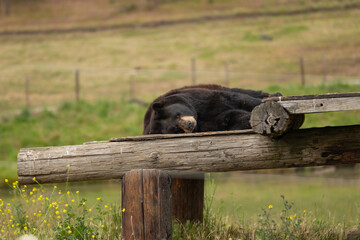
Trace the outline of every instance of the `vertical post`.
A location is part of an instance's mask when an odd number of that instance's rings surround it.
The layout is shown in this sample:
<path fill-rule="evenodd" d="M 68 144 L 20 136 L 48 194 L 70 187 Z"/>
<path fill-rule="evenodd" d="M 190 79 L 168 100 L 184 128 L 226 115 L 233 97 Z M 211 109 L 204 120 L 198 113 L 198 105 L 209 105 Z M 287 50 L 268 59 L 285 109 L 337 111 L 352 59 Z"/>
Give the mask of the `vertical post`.
<path fill-rule="evenodd" d="M 207 0 L 203 0 L 201 1 L 202 3 L 202 9 L 205 13 L 207 6 L 206 7 L 207 4 Z"/>
<path fill-rule="evenodd" d="M 225 63 L 225 85 L 228 87 L 230 87 L 230 83 L 229 72 L 229 65 L 227 60 Z"/>
<path fill-rule="evenodd" d="M 26 104 L 26 108 L 29 109 L 30 107 L 30 94 L 29 83 L 29 79 L 27 75 L 25 78 L 25 92 Z"/>
<path fill-rule="evenodd" d="M 326 64 L 326 57 L 324 52 L 322 55 L 322 62 L 323 78 L 323 84 L 326 84 L 327 80 Z"/>
<path fill-rule="evenodd" d="M 302 55 L 300 58 L 300 63 L 301 79 L 301 85 L 304 86 L 305 84 L 305 72 L 304 63 L 304 59 Z"/>
<path fill-rule="evenodd" d="M 124 175 L 122 183 L 122 239 L 135 239 L 139 240 L 152 239 L 172 239 L 172 228 L 171 205 L 171 181 L 170 176 L 163 171 L 157 170 L 147 170 L 137 169 L 129 172 Z"/>
<path fill-rule="evenodd" d="M 75 72 L 75 88 L 76 102 L 79 102 L 80 98 L 80 88 L 79 69 L 76 69 Z"/>
<path fill-rule="evenodd" d="M 191 63 L 192 77 L 192 85 L 195 85 L 196 83 L 196 59 L 194 57 L 191 59 Z"/>
<path fill-rule="evenodd" d="M 199 173 L 197 174 L 189 174 L 176 176 L 172 176 L 172 211 L 173 217 L 177 219 L 184 224 L 188 220 L 192 222 L 198 221 L 202 222 L 203 218 L 204 200 L 204 173 Z"/>
<path fill-rule="evenodd" d="M 4 14 L 5 16 L 9 16 L 10 14 L 10 4 L 9 0 L 3 0 L 4 4 L 3 3 L 4 10 Z"/>
<path fill-rule="evenodd" d="M 137 69 L 135 68 L 131 70 L 130 75 L 129 86 L 130 96 L 130 100 L 134 100 L 135 99 L 134 94 L 135 96 L 135 91 L 134 87 L 135 77 L 137 73 Z"/>

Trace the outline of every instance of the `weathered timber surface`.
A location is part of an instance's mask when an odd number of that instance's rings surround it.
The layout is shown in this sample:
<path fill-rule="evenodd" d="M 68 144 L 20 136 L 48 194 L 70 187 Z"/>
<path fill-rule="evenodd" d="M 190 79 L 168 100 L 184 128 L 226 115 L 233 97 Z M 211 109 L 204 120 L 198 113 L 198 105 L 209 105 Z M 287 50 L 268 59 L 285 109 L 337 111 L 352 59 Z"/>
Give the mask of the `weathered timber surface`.
<path fill-rule="evenodd" d="M 287 110 L 277 102 L 273 101 L 268 101 L 259 105 L 254 108 L 251 114 L 250 122 L 252 129 L 256 132 L 264 135 L 268 135 L 273 137 L 277 137 L 282 135 L 286 133 L 290 130 L 299 129 L 304 121 L 304 114 L 289 114 Z"/>
<path fill-rule="evenodd" d="M 282 105 L 290 114 L 300 114 L 313 113 L 330 112 L 339 111 L 360 110 L 360 93 L 344 93 L 342 94 L 334 94 L 312 95 L 297 96 L 281 97 L 273 97 L 262 100 L 265 102 L 270 101 L 275 101 Z"/>
<path fill-rule="evenodd" d="M 120 178 L 127 172 L 133 169 L 159 169 L 176 172 L 219 172 L 245 170 L 280 168 L 360 163 L 360 125 L 353 126 L 317 128 L 296 130 L 291 132 L 279 139 L 274 139 L 247 131 L 234 131 L 221 135 L 221 133 L 212 134 L 208 133 L 199 137 L 197 133 L 167 138 L 165 134 L 159 139 L 118 142 L 97 142 L 81 145 L 37 148 L 27 148 L 21 149 L 18 155 L 18 169 L 19 183 L 24 184 L 33 183 L 33 176 L 41 183 L 47 183 L 73 181 L 95 180 Z"/>
<path fill-rule="evenodd" d="M 172 214 L 174 218 L 184 224 L 185 224 L 188 219 L 192 222 L 202 222 L 203 218 L 204 200 L 204 173 L 197 173 L 193 174 L 186 174 L 182 175 L 172 176 Z"/>
<path fill-rule="evenodd" d="M 169 175 L 163 171 L 150 169 L 140 169 L 136 170 L 133 170 L 125 174 L 122 183 L 122 239 L 137 239 L 142 240 L 163 239 L 165 240 L 172 239 L 172 226 L 171 203 L 171 180 Z"/>

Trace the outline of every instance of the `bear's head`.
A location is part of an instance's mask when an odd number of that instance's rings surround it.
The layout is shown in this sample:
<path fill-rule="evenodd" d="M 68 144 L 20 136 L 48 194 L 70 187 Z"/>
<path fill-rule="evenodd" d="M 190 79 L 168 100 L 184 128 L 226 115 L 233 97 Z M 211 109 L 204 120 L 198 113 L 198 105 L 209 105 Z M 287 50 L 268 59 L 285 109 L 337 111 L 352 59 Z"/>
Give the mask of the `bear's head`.
<path fill-rule="evenodd" d="M 189 133 L 194 131 L 197 125 L 197 115 L 195 109 L 180 93 L 176 95 L 168 96 L 161 99 L 156 100 L 151 106 L 152 110 L 152 114 L 149 123 L 149 127 L 147 127 L 147 132 L 144 134 L 170 134 L 185 133 Z"/>

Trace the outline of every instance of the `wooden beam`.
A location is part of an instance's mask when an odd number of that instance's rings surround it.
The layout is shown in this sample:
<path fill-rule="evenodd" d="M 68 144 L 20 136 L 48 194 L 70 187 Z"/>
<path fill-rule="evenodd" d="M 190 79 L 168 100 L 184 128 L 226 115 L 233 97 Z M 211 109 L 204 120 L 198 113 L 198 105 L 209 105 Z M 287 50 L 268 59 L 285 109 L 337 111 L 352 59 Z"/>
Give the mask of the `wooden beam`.
<path fill-rule="evenodd" d="M 18 155 L 18 169 L 19 183 L 24 184 L 34 183 L 33 178 L 42 183 L 110 179 L 120 178 L 127 172 L 133 169 L 159 169 L 169 171 L 173 173 L 198 172 L 219 172 L 245 170 L 280 168 L 360 163 L 360 125 L 353 126 L 317 128 L 296 130 L 291 132 L 279 139 L 274 139 L 247 131 L 239 131 L 196 134 L 180 134 L 175 136 L 157 135 L 136 137 L 131 141 L 126 137 L 123 142 L 120 138 L 115 142 L 96 142 L 80 145 L 21 149 Z"/>
<path fill-rule="evenodd" d="M 343 93 L 341 94 L 334 94 L 312 95 L 297 96 L 283 97 L 275 97 L 264 99 L 264 102 L 271 101 L 275 101 L 282 105 L 290 114 L 298 114 L 317 113 L 328 112 L 341 111 L 356 110 L 360 110 L 360 93 Z"/>
<path fill-rule="evenodd" d="M 141 240 L 160 239 L 167 240 L 172 239 L 171 191 L 171 181 L 170 176 L 163 171 L 148 169 L 136 169 L 125 174 L 122 183 L 122 239 L 136 239 Z"/>

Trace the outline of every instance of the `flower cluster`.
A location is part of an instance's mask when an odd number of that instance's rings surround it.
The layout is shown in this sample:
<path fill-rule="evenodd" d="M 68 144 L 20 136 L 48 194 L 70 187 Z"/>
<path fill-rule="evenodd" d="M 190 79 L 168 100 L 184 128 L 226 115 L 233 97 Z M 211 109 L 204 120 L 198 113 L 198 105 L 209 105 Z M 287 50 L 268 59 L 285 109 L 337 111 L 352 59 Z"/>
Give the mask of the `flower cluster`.
<path fill-rule="evenodd" d="M 120 219 L 121 210 L 116 204 L 104 203 L 100 197 L 94 199 L 94 203 L 89 205 L 86 199 L 80 197 L 80 191 L 73 192 L 66 188 L 56 186 L 50 187 L 45 187 L 37 182 L 36 178 L 34 178 L 35 186 L 19 185 L 18 180 L 10 184 L 8 179 L 5 179 L 5 183 L 11 188 L 10 193 L 11 198 L 0 199 L 0 239 L 15 239 L 24 234 L 31 234 L 41 239 L 102 239 L 111 234 L 119 234 L 121 223 L 112 221 L 112 219 Z"/>

